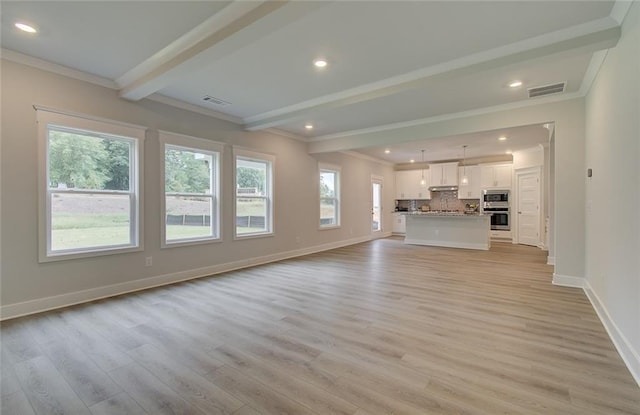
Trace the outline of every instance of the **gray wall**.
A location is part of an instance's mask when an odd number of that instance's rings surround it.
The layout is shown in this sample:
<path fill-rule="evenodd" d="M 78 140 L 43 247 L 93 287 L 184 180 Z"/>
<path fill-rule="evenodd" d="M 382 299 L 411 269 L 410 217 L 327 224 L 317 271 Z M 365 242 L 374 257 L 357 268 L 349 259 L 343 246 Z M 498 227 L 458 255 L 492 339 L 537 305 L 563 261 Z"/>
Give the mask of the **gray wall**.
<path fill-rule="evenodd" d="M 586 216 L 586 269 L 588 282 L 599 304 L 614 323 L 610 329 L 619 348 L 633 350 L 626 355 L 628 364 L 635 367 L 636 379 L 640 382 L 640 120 L 640 2 L 634 2 L 624 22 L 621 38 L 616 48 L 609 51 L 586 100 L 586 167 L 593 169 L 593 178 L 585 179 L 587 187 Z"/>
<path fill-rule="evenodd" d="M 391 166 L 339 153 L 331 153 L 314 156 L 308 153 L 306 143 L 265 132 L 246 132 L 234 124 L 148 100 L 130 102 L 118 99 L 116 91 L 7 61 L 2 59 L 2 107 L 1 198 L 2 230 L 1 299 L 3 310 L 8 306 L 32 301 L 18 311 L 79 301 L 123 289 L 134 289 L 214 270 L 217 265 L 231 263 L 242 265 L 245 260 L 260 257 L 275 258 L 289 252 L 293 253 L 366 239 L 371 235 L 370 194 L 371 175 L 383 176 L 385 181 L 383 226 L 390 232 L 394 174 Z M 37 132 L 33 104 L 141 125 L 148 127 L 144 156 L 144 251 L 132 253 L 38 264 Z M 276 158 L 275 193 L 275 236 L 239 241 L 232 240 L 234 221 L 232 214 L 233 200 L 231 146 L 227 146 L 223 156 L 222 221 L 223 242 L 203 245 L 160 249 L 160 152 L 157 130 L 164 130 L 213 140 L 273 154 Z M 342 166 L 342 227 L 334 230 L 318 230 L 318 175 L 317 166 L 320 161 Z M 153 256 L 153 267 L 144 267 L 145 256 Z"/>

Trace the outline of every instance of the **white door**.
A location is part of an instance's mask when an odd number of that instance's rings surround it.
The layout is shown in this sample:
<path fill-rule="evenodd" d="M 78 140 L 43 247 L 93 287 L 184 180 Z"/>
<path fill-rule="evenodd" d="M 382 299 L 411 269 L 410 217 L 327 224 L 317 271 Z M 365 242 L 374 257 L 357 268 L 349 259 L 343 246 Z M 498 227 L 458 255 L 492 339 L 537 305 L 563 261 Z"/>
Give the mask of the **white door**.
<path fill-rule="evenodd" d="M 372 184 L 371 188 L 372 194 L 372 232 L 378 232 L 382 231 L 382 179 L 372 178 Z"/>
<path fill-rule="evenodd" d="M 519 244 L 538 246 L 540 242 L 540 183 L 539 172 L 533 173 L 517 174 L 518 195 L 517 196 L 517 239 Z"/>

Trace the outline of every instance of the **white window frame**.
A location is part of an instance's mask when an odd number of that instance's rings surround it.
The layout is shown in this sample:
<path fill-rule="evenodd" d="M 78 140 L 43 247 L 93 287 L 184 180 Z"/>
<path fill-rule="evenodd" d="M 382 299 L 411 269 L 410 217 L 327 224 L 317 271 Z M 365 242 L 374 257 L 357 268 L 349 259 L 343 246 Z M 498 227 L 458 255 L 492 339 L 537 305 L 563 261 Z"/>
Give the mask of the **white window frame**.
<path fill-rule="evenodd" d="M 318 211 L 319 229 L 322 230 L 341 228 L 341 167 L 329 164 L 319 163 L 318 168 L 318 181 L 319 213 Z M 320 175 L 324 172 L 333 173 L 335 176 L 334 186 L 335 192 L 335 197 L 322 197 L 320 185 Z M 324 225 L 321 223 L 322 207 L 322 200 L 333 200 L 336 208 L 335 224 Z"/>
<path fill-rule="evenodd" d="M 234 196 L 233 209 L 233 226 L 234 240 L 240 240 L 263 237 L 269 237 L 275 235 L 274 213 L 275 205 L 274 188 L 275 166 L 275 156 L 270 154 L 263 153 L 237 147 L 233 147 L 233 192 Z M 267 201 L 266 208 L 266 231 L 238 234 L 236 221 L 237 215 L 237 163 L 238 159 L 267 163 L 266 187 L 264 196 L 250 196 L 253 198 L 260 198 Z"/>
<path fill-rule="evenodd" d="M 39 233 L 39 262 L 47 262 L 116 254 L 140 251 L 144 250 L 143 237 L 143 219 L 141 213 L 143 209 L 143 183 L 142 178 L 143 162 L 142 158 L 146 128 L 141 126 L 123 123 L 82 114 L 51 109 L 44 107 L 35 106 L 38 126 L 38 158 L 39 170 L 38 179 L 39 197 L 38 201 L 39 219 L 38 225 Z M 50 126 L 90 132 L 99 135 L 114 136 L 131 142 L 129 191 L 58 189 L 50 189 L 49 182 L 49 130 Z M 51 246 L 51 195 L 58 194 L 79 194 L 128 195 L 130 203 L 130 220 L 129 229 L 131 244 L 102 246 L 52 251 Z"/>
<path fill-rule="evenodd" d="M 161 205 L 161 248 L 167 248 L 203 244 L 222 241 L 221 217 L 222 217 L 220 198 L 221 192 L 221 182 L 222 162 L 224 151 L 224 143 L 163 131 L 159 131 L 160 153 Z M 173 193 L 167 194 L 165 182 L 165 163 L 166 151 L 168 147 L 173 149 L 203 153 L 212 156 L 214 165 L 211 170 L 211 176 L 212 190 L 211 194 Z M 212 236 L 167 240 L 166 229 L 166 198 L 168 196 L 203 197 L 211 198 L 210 225 L 212 232 Z"/>

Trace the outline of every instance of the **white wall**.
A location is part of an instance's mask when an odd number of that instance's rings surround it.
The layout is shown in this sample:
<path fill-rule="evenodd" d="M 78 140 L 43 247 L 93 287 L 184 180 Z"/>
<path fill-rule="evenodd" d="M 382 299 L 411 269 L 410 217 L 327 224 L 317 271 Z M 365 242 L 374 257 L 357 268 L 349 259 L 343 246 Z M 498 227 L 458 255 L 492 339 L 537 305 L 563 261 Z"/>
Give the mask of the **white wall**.
<path fill-rule="evenodd" d="M 7 61 L 2 59 L 2 120 L 1 209 L 2 231 L 1 298 L 3 313 L 17 313 L 74 302 L 127 289 L 134 289 L 224 269 L 223 264 L 246 265 L 251 258 L 272 259 L 288 253 L 294 254 L 365 239 L 371 236 L 370 193 L 370 178 L 372 174 L 385 177 L 384 201 L 388 208 L 382 220 L 390 233 L 394 174 L 391 166 L 338 153 L 313 156 L 308 153 L 306 143 L 264 132 L 246 132 L 234 124 L 148 100 L 130 102 L 119 99 L 116 91 Z M 34 104 L 141 125 L 148 127 L 144 158 L 144 186 L 145 250 L 141 252 L 38 264 L 37 223 L 37 141 Z M 223 243 L 164 249 L 160 249 L 160 152 L 157 129 L 195 136 L 275 154 L 276 158 L 275 193 L 275 237 L 232 241 L 233 228 L 232 205 L 233 200 L 231 146 L 227 146 L 223 157 L 222 210 Z M 330 230 L 318 230 L 318 160 L 342 166 L 342 228 Z M 145 256 L 153 256 L 153 267 L 144 267 Z"/>
<path fill-rule="evenodd" d="M 636 380 L 640 382 L 640 176 L 640 2 L 634 2 L 623 24 L 621 39 L 616 47 L 609 51 L 586 100 L 586 167 L 593 169 L 593 178 L 585 178 L 587 189 L 586 214 L 586 270 L 589 287 L 596 302 L 621 353 L 636 376 Z"/>
<path fill-rule="evenodd" d="M 527 149 L 513 152 L 513 168 L 514 170 L 540 166 L 544 166 L 544 149 L 541 145 Z"/>

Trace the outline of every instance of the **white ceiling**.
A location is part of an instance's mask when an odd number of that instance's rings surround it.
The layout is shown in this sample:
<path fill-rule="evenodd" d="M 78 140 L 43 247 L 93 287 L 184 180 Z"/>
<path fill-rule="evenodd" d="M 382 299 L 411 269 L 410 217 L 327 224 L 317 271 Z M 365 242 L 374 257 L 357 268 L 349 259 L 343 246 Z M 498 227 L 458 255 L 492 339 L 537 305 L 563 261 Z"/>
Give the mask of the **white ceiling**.
<path fill-rule="evenodd" d="M 221 1 L 57 2 L 5 1 L 1 2 L 3 56 L 16 56 L 16 52 L 104 78 L 125 99 L 165 99 L 200 106 L 203 111 L 221 114 L 251 130 L 274 128 L 310 141 L 340 136 L 358 130 L 384 129 L 387 125 L 474 110 L 490 106 L 536 103 L 527 97 L 527 87 L 567 81 L 566 97 L 583 92 L 594 53 L 615 45 L 619 37 L 620 24 L 613 1 L 570 1 L 300 1 L 284 2 Z M 40 31 L 36 36 L 17 31 L 12 24 L 19 19 L 35 25 Z M 531 126 L 513 134 L 514 151 L 516 136 L 525 144 L 536 144 Z M 449 137 L 436 146 L 443 159 L 460 143 Z M 401 162 L 395 155 L 421 146 L 405 144 L 398 147 L 387 160 Z M 225 107 L 202 102 L 204 94 L 232 103 Z M 329 66 L 321 71 L 311 65 L 316 56 L 328 58 Z M 482 152 L 499 154 L 502 148 L 489 140 L 482 147 Z M 357 151 L 382 159 L 379 147 Z M 507 84 L 517 78 L 525 84 L 516 90 L 508 88 Z M 306 121 L 316 126 L 311 132 L 304 130 Z M 484 142 L 480 133 L 473 142 Z M 387 147 L 394 149 L 393 136 Z"/>

